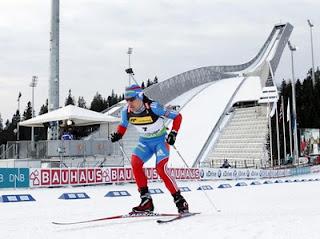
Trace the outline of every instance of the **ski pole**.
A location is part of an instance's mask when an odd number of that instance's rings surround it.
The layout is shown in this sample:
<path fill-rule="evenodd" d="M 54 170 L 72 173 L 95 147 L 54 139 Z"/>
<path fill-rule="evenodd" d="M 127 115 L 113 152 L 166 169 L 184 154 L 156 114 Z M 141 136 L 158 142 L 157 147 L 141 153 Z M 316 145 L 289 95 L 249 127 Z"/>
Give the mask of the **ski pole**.
<path fill-rule="evenodd" d="M 221 210 L 217 208 L 215 204 L 211 199 L 205 190 L 201 190 L 204 194 L 213 208 L 218 212 L 221 212 Z M 187 163 L 182 156 L 178 149 L 177 149 L 175 145 L 172 145 L 175 150 L 187 168 L 187 169 L 191 170 Z M 197 179 L 198 186 L 201 188 L 202 187 L 198 180 Z"/>
<path fill-rule="evenodd" d="M 119 147 L 122 153 L 125 157 L 129 163 L 131 163 L 128 156 L 125 152 L 122 146 L 118 140 Z"/>

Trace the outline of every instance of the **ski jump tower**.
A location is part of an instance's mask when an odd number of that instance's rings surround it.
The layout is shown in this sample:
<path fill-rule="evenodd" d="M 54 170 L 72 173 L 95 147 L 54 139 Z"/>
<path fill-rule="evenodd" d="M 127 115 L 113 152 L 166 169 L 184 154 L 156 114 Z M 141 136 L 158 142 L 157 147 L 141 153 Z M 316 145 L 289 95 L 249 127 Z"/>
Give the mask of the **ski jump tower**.
<path fill-rule="evenodd" d="M 235 65 L 208 66 L 195 69 L 179 74 L 149 87 L 144 91 L 147 96 L 158 101 L 164 105 L 172 105 L 179 104 L 184 120 L 179 132 L 179 140 L 175 143 L 180 153 L 185 156 L 185 160 L 189 166 L 197 166 L 204 162 L 213 161 L 221 156 L 221 159 L 234 155 L 243 155 L 243 158 L 234 158 L 234 160 L 246 160 L 251 157 L 255 163 L 259 162 L 258 166 L 265 165 L 261 157 L 269 157 L 258 153 L 253 154 L 249 144 L 247 151 L 252 153 L 243 152 L 246 143 L 239 143 L 236 149 L 231 147 L 237 144 L 238 139 L 225 138 L 224 142 L 233 142 L 217 147 L 217 141 L 226 136 L 221 136 L 223 130 L 231 136 L 241 131 L 248 131 L 243 135 L 249 137 L 248 133 L 251 129 L 250 125 L 239 125 L 238 122 L 247 122 L 246 117 L 255 118 L 253 114 L 258 110 L 261 116 L 261 121 L 257 124 L 264 127 L 258 130 L 265 132 L 261 139 L 261 144 L 254 144 L 260 151 L 265 148 L 267 131 L 266 112 L 268 101 L 261 102 L 265 87 L 272 87 L 277 93 L 273 77 L 285 47 L 294 27 L 289 23 L 284 24 L 276 24 L 273 28 L 267 39 L 255 57 L 243 64 Z M 171 166 L 184 166 L 183 164 L 175 165 L 174 162 L 182 162 L 175 150 L 171 150 Z M 138 136 L 134 137 L 132 132 L 129 138 L 123 137 L 124 145 L 135 145 Z M 246 109 L 247 113 L 235 106 L 246 104 L 249 102 L 260 109 Z M 108 113 L 118 116 L 123 103 L 119 103 Z M 230 122 L 232 117 L 239 118 L 235 123 Z M 131 152 L 132 148 L 127 147 L 127 153 Z M 205 105 L 206 111 L 202 108 L 198 105 Z M 256 143 L 253 138 L 248 143 Z M 227 129 L 228 124 L 232 129 Z"/>

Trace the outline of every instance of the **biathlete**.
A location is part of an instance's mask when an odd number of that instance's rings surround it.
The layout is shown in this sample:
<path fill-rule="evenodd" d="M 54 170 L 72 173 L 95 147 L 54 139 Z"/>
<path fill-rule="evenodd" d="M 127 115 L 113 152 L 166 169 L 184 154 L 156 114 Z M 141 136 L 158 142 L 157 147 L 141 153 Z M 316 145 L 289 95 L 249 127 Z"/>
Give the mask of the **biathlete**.
<path fill-rule="evenodd" d="M 129 123 L 133 125 L 138 131 L 140 135 L 138 144 L 134 150 L 131 159 L 131 164 L 138 189 L 140 193 L 141 203 L 132 209 L 133 212 L 152 212 L 154 209 L 152 198 L 148 190 L 147 178 L 143 169 L 143 164 L 149 160 L 154 153 L 156 157 L 156 169 L 158 174 L 173 197 L 175 203 L 179 213 L 189 213 L 188 204 L 182 195 L 174 179 L 168 173 L 167 165 L 169 158 L 169 145 L 173 145 L 175 143 L 177 134 L 179 130 L 182 119 L 181 114 L 175 111 L 167 109 L 157 102 L 151 100 L 143 94 L 143 92 L 140 86 L 134 84 L 126 88 L 125 93 L 125 97 L 127 104 L 121 112 L 121 122 L 118 126 L 116 131 L 111 136 L 111 141 L 115 142 L 121 139 L 125 133 Z M 173 119 L 173 125 L 169 134 L 167 136 L 164 117 Z"/>

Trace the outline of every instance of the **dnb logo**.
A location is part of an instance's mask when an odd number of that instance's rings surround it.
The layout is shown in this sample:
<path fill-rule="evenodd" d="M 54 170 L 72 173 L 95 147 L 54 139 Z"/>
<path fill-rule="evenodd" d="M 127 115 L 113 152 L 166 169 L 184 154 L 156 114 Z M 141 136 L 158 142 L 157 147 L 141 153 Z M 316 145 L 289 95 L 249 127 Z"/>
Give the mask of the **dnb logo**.
<path fill-rule="evenodd" d="M 221 170 L 218 170 L 218 177 L 220 178 L 222 174 Z"/>
<path fill-rule="evenodd" d="M 201 169 L 200 172 L 200 178 L 204 178 L 204 174 L 205 174 L 203 169 Z"/>

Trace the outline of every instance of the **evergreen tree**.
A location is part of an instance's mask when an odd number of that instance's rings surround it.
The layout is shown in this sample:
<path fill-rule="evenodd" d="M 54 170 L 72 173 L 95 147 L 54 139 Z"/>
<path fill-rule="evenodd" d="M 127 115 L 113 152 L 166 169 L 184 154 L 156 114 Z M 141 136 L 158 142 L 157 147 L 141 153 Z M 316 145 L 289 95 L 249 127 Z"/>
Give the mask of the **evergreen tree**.
<path fill-rule="evenodd" d="M 46 104 L 42 105 L 40 109 L 39 114 L 40 115 L 47 113 L 48 113 L 48 99 L 46 99 Z"/>
<path fill-rule="evenodd" d="M 152 84 L 151 80 L 148 78 L 147 83 L 147 87 L 151 86 Z"/>
<path fill-rule="evenodd" d="M 302 91 L 300 95 L 301 98 L 302 108 L 304 112 L 303 113 L 300 117 L 299 127 L 302 128 L 306 128 L 306 126 L 309 126 L 310 128 L 314 128 L 316 122 L 314 122 L 315 116 L 314 102 L 313 87 L 312 78 L 305 80 L 304 79 L 302 87 L 303 85 L 303 87 Z"/>
<path fill-rule="evenodd" d="M 315 117 L 315 122 L 317 122 L 317 126 L 319 126 L 320 124 L 320 74 L 319 67 L 315 73 L 315 78 L 314 95 L 314 103 Z M 320 128 L 320 127 L 318 127 L 316 128 Z"/>
<path fill-rule="evenodd" d="M 42 127 L 40 128 L 41 127 L 33 129 L 35 130 L 35 135 L 37 140 L 46 140 L 47 138 L 47 132 L 48 128 L 46 127 Z M 48 99 L 46 99 L 46 103 L 42 105 L 40 109 L 39 114 L 40 115 L 47 113 L 48 113 Z M 29 135 L 29 131 L 24 134 Z M 23 137 L 24 135 L 19 136 L 21 137 L 21 136 Z M 30 132 L 31 134 L 31 131 Z"/>
<path fill-rule="evenodd" d="M 124 94 L 118 96 L 118 95 L 114 93 L 114 90 L 112 90 L 111 95 L 107 97 L 106 104 L 107 102 L 107 107 L 110 107 L 116 104 L 124 99 Z"/>
<path fill-rule="evenodd" d="M 0 115 L 0 132 L 4 131 L 3 130 L 3 120 L 1 116 L 1 112 Z"/>
<path fill-rule="evenodd" d="M 31 128 L 27 127 L 20 127 L 19 130 L 19 135 L 20 135 L 19 139 L 22 140 L 30 140 L 31 138 Z M 27 120 L 32 118 L 32 108 L 30 100 L 27 104 L 27 106 L 23 114 L 23 120 Z M 12 121 L 12 125 L 15 125 L 14 122 L 15 121 Z"/>
<path fill-rule="evenodd" d="M 153 84 L 157 84 L 158 83 L 158 79 L 156 75 L 153 82 Z"/>
<path fill-rule="evenodd" d="M 102 98 L 101 94 L 100 94 L 97 92 L 93 99 L 91 103 L 90 110 L 96 111 L 97 112 L 101 112 L 107 108 L 108 106 L 108 102 L 103 98 Z"/>
<path fill-rule="evenodd" d="M 117 103 L 121 101 L 122 101 L 122 95 L 119 95 L 117 99 Z"/>
<path fill-rule="evenodd" d="M 24 120 L 31 119 L 32 117 L 32 108 L 30 100 L 27 104 L 27 106 L 23 114 L 23 118 Z"/>
<path fill-rule="evenodd" d="M 78 107 L 82 108 L 86 108 L 84 109 L 88 108 L 86 106 L 86 102 L 84 98 L 84 96 L 83 98 L 82 96 L 78 98 Z"/>
<path fill-rule="evenodd" d="M 143 89 L 145 89 L 145 85 L 144 82 L 142 82 L 141 87 Z"/>
<path fill-rule="evenodd" d="M 65 106 L 70 105 L 75 105 L 75 102 L 74 98 L 71 93 L 71 89 L 69 89 L 68 97 L 66 98 L 65 102 Z"/>
<path fill-rule="evenodd" d="M 111 107 L 112 105 L 112 98 L 113 97 L 109 96 L 107 98 L 108 107 Z"/>
<path fill-rule="evenodd" d="M 7 130 L 9 128 L 10 122 L 7 118 L 7 120 L 5 124 L 5 128 L 3 129 Z"/>
<path fill-rule="evenodd" d="M 112 88 L 111 99 L 111 104 L 107 105 L 110 107 L 113 105 L 114 105 L 118 102 L 117 95 L 118 94 L 115 94 L 113 89 Z"/>

